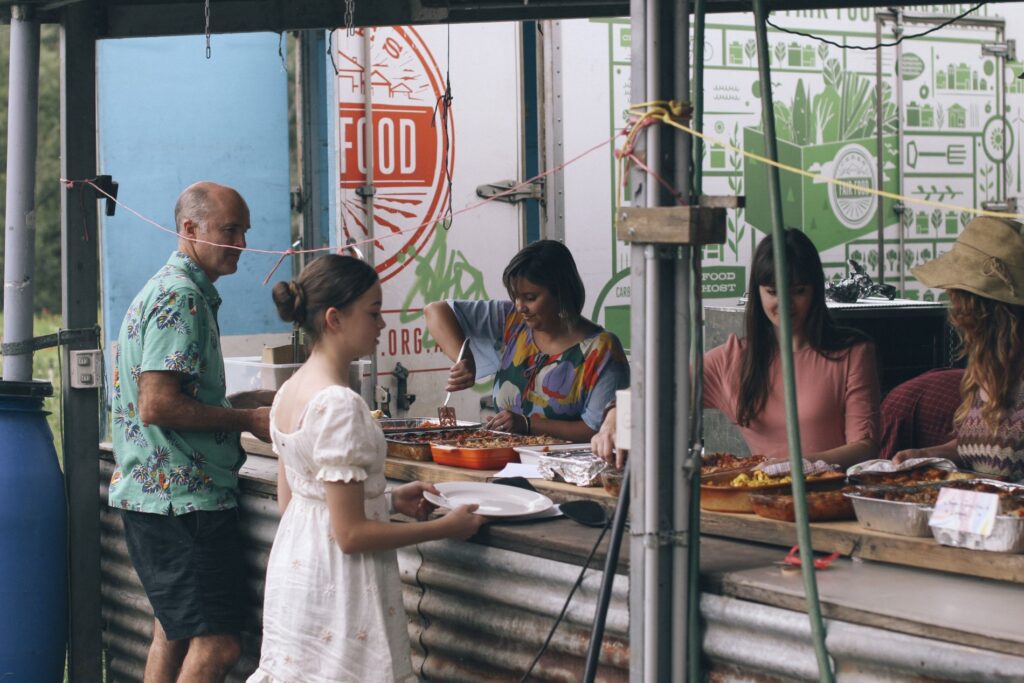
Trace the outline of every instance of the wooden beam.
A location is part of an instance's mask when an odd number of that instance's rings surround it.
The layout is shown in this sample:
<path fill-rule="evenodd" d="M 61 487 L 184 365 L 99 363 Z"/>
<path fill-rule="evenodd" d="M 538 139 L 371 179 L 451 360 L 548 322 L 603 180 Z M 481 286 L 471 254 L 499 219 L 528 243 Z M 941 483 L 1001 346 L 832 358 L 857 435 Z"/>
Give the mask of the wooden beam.
<path fill-rule="evenodd" d="M 100 520 L 99 469 L 97 446 L 99 439 L 99 397 L 96 389 L 71 389 L 69 375 L 69 350 L 96 345 L 85 343 L 61 347 L 62 362 L 63 442 L 65 477 L 68 502 L 69 602 L 68 679 L 71 683 L 99 683 L 102 679 L 102 637 L 100 577 Z M 60 57 L 61 89 L 60 117 L 61 133 L 61 174 L 66 179 L 94 178 L 97 172 L 95 0 L 84 0 L 61 9 Z M 96 325 L 99 306 L 99 264 L 96 196 L 88 187 L 61 188 L 62 291 L 63 326 L 69 329 L 90 328 Z"/>
<path fill-rule="evenodd" d="M 616 216 L 617 239 L 628 242 L 654 244 L 700 245 L 721 243 L 725 242 L 726 222 L 726 209 L 718 207 L 690 206 L 644 208 L 623 207 L 618 210 Z"/>

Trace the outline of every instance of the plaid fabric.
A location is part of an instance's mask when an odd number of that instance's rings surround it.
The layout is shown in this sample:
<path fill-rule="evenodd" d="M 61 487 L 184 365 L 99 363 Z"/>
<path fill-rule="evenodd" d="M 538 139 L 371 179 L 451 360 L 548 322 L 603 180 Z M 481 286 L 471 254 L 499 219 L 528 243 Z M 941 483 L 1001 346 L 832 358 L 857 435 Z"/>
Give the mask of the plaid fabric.
<path fill-rule="evenodd" d="M 954 437 L 953 416 L 961 402 L 960 385 L 964 369 L 934 369 L 895 387 L 881 403 L 881 421 L 882 435 L 879 457 L 890 459 L 898 452 L 905 449 L 930 447 L 948 442 Z"/>

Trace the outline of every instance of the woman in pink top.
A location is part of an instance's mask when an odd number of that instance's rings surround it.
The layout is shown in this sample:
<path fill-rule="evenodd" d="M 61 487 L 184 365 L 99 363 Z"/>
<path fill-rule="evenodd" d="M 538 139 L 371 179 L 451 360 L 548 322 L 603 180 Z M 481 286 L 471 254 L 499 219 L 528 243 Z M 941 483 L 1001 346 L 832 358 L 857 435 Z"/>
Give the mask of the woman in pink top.
<path fill-rule="evenodd" d="M 790 283 L 794 358 L 802 452 L 807 458 L 824 460 L 844 467 L 877 457 L 879 436 L 879 385 L 873 344 L 857 331 L 836 326 L 825 305 L 823 268 L 817 250 L 804 233 L 791 229 L 785 231 Z M 745 339 L 731 335 L 726 343 L 705 353 L 704 407 L 718 409 L 738 426 L 751 452 L 779 460 L 788 456 L 783 387 L 777 338 L 779 326 L 779 301 L 776 294 L 772 239 L 764 237 L 754 251 L 745 312 Z M 614 442 L 615 410 L 610 410 L 591 446 L 610 462 Z M 621 467 L 622 455 L 615 459 Z"/>

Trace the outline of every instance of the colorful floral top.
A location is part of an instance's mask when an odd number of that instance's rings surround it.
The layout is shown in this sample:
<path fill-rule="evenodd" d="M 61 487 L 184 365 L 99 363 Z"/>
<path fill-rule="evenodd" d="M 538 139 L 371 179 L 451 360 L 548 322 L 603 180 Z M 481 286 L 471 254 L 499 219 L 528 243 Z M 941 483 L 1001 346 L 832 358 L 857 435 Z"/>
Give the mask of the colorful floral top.
<path fill-rule="evenodd" d="M 195 511 L 228 509 L 237 506 L 237 473 L 245 459 L 238 432 L 184 432 L 143 424 L 138 413 L 138 379 L 146 371 L 170 371 L 184 374 L 183 393 L 207 405 L 228 407 L 217 317 L 221 299 L 207 276 L 185 253 L 175 252 L 132 302 L 120 329 L 113 379 L 113 446 L 116 465 L 109 488 L 109 506 L 136 511 L 163 514 L 181 514 Z"/>
<path fill-rule="evenodd" d="M 532 332 L 510 301 L 449 301 L 461 328 L 469 339 L 476 363 L 478 380 L 493 374 L 495 378 L 492 394 L 499 410 L 509 410 L 515 413 L 561 420 L 582 420 L 592 429 L 599 430 L 605 406 L 613 399 L 615 390 L 629 387 L 629 367 L 621 344 L 615 335 L 600 328 L 582 341 L 559 354 L 549 356 L 541 352 L 534 342 Z"/>
<path fill-rule="evenodd" d="M 1015 386 L 1014 403 L 999 421 L 994 432 L 983 417 L 982 410 L 984 403 L 980 395 L 976 394 L 969 412 L 957 427 L 957 451 L 966 468 L 979 472 L 1007 477 L 1011 481 L 1024 480 L 1024 380 Z"/>

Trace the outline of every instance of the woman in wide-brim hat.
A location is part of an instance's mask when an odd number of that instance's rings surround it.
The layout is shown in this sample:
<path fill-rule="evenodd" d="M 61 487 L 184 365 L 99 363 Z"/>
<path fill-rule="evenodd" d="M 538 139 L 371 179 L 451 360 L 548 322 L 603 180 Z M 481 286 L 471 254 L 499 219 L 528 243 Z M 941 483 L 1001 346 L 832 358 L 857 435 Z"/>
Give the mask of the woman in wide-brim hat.
<path fill-rule="evenodd" d="M 893 458 L 898 461 L 914 457 L 948 457 L 966 468 L 1015 480 L 1024 479 L 1024 320 L 1024 226 L 1015 221 L 983 216 L 971 220 L 948 253 L 912 270 L 915 277 L 926 286 L 947 289 L 950 301 L 949 318 L 961 341 L 961 357 L 967 358 L 967 367 L 961 387 L 963 402 L 955 415 L 956 439 L 946 444 L 932 448 L 901 451 Z"/>

